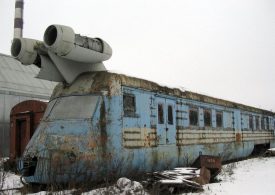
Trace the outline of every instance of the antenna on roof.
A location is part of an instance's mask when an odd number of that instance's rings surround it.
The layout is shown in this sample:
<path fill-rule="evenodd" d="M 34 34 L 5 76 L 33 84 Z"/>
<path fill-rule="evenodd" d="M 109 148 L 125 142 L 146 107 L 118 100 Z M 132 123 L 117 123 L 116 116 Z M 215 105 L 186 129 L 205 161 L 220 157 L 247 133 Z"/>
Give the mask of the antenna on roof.
<path fill-rule="evenodd" d="M 14 25 L 14 38 L 21 38 L 23 35 L 23 15 L 24 1 L 22 0 L 16 0 L 15 3 L 15 8 Z"/>

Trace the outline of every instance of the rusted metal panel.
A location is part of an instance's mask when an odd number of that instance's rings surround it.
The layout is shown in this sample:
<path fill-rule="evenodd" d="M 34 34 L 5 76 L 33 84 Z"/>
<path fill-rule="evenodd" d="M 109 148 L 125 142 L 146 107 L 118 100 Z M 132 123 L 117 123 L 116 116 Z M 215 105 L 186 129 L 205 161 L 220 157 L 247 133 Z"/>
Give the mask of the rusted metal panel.
<path fill-rule="evenodd" d="M 42 118 L 47 105 L 47 103 L 39 101 L 33 100 L 29 100 L 20 103 L 14 106 L 11 111 L 10 116 L 10 156 L 10 160 L 14 160 L 22 155 L 25 148 L 32 136 L 35 130 L 39 124 L 41 119 Z"/>
<path fill-rule="evenodd" d="M 258 140 L 265 140 L 265 139 L 267 140 L 274 139 L 274 135 L 272 131 L 243 131 L 242 133 L 243 141 Z"/>
<path fill-rule="evenodd" d="M 237 142 L 241 142 L 242 140 L 242 134 L 240 133 L 236 133 L 236 140 Z"/>
<path fill-rule="evenodd" d="M 213 179 L 216 175 L 220 173 L 222 166 L 222 159 L 220 156 L 204 155 L 200 155 L 196 160 L 193 165 L 194 166 L 199 168 L 203 168 L 201 170 L 201 174 L 202 178 L 206 179 L 205 181 L 208 183 L 210 181 L 210 177 Z M 207 173 L 208 172 L 203 169 L 205 169 L 209 170 L 211 174 Z"/>
<path fill-rule="evenodd" d="M 220 143 L 231 142 L 235 141 L 235 132 L 233 131 L 229 131 L 209 130 L 183 130 L 179 129 L 178 131 L 177 129 L 177 144 L 178 146 L 192 144 L 201 144 Z"/>
<path fill-rule="evenodd" d="M 123 146 L 127 148 L 150 147 L 154 147 L 157 146 L 157 142 L 156 129 L 142 128 L 130 128 L 128 129 L 123 129 Z"/>
<path fill-rule="evenodd" d="M 220 156 L 203 155 L 200 155 L 196 161 L 195 161 L 193 165 L 194 165 L 194 166 L 199 168 L 204 167 L 208 169 L 216 169 L 221 170 L 222 164 L 222 160 Z"/>

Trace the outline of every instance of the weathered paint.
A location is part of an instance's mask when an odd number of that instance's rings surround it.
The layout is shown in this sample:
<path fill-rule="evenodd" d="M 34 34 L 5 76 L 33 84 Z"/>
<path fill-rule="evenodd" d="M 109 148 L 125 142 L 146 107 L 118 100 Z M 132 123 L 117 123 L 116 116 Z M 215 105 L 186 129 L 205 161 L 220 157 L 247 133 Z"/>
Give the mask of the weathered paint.
<path fill-rule="evenodd" d="M 19 167 L 23 168 L 23 162 L 37 161 L 35 172 L 31 174 L 25 174 L 26 181 L 40 183 L 78 181 L 86 179 L 93 180 L 100 180 L 106 177 L 117 177 L 121 175 L 129 175 L 141 172 L 157 170 L 192 164 L 200 154 L 220 156 L 224 161 L 248 156 L 253 150 L 255 144 L 267 144 L 274 145 L 274 126 L 272 122 L 274 118 L 274 113 L 210 97 L 160 86 L 151 82 L 122 75 L 103 72 L 82 74 L 71 86 L 58 85 L 53 94 L 44 118 L 24 152 L 24 158 Z M 250 114 L 254 116 L 270 116 L 270 130 L 250 130 L 243 127 L 247 121 L 242 114 Z M 130 115 L 123 108 L 123 94 L 130 94 L 135 97 L 134 102 L 135 107 Z M 189 110 L 192 106 L 198 107 L 198 126 L 190 126 Z M 211 126 L 205 127 L 203 113 L 204 108 L 211 111 Z M 217 128 L 216 112 L 223 112 L 222 127 Z M 160 104 L 163 108 L 163 122 L 159 123 L 159 115 L 158 108 Z M 169 115 L 168 107 L 173 110 Z"/>

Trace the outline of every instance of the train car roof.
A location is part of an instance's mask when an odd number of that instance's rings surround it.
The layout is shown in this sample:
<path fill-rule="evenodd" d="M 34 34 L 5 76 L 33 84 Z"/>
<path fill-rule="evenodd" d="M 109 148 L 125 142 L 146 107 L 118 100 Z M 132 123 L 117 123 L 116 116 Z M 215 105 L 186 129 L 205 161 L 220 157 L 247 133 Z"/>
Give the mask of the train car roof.
<path fill-rule="evenodd" d="M 164 86 L 162 86 L 154 82 L 143 79 L 133 77 L 122 74 L 113 73 L 104 71 L 105 72 L 87 73 L 81 74 L 72 84 L 71 86 L 67 86 L 62 83 L 58 84 L 53 93 L 51 99 L 55 98 L 59 96 L 71 95 L 73 94 L 77 95 L 93 93 L 100 93 L 105 90 L 109 95 L 116 95 L 116 86 L 126 86 L 145 90 L 157 93 L 160 93 L 201 102 L 223 106 L 233 108 L 237 108 L 242 110 L 275 116 L 275 113 L 270 111 L 257 108 L 250 106 L 221 99 L 197 93 L 189 91 L 184 91 L 177 88 L 171 88 Z"/>

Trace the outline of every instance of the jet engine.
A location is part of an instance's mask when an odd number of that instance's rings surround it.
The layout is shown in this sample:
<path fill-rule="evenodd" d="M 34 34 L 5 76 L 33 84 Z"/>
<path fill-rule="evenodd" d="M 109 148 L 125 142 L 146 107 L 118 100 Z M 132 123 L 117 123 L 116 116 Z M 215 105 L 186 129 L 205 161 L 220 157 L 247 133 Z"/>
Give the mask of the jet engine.
<path fill-rule="evenodd" d="M 23 65 L 27 65 L 34 64 L 38 59 L 38 54 L 36 50 L 34 49 L 40 44 L 42 44 L 42 42 L 36 41 L 38 40 L 23 38 L 16 38 L 13 40 L 11 52 L 13 56 L 19 60 Z"/>
<path fill-rule="evenodd" d="M 112 49 L 106 42 L 99 38 L 92 38 L 75 34 L 74 30 L 70 27 L 62 25 L 50 25 L 46 30 L 44 34 L 44 42 L 36 40 L 24 38 L 17 38 L 12 41 L 11 54 L 23 64 L 26 65 L 34 64 L 41 68 L 37 76 L 39 78 L 52 81 L 63 82 L 70 84 L 73 82 L 78 75 L 84 72 L 97 71 L 107 71 L 102 62 L 110 59 L 112 53 Z"/>

